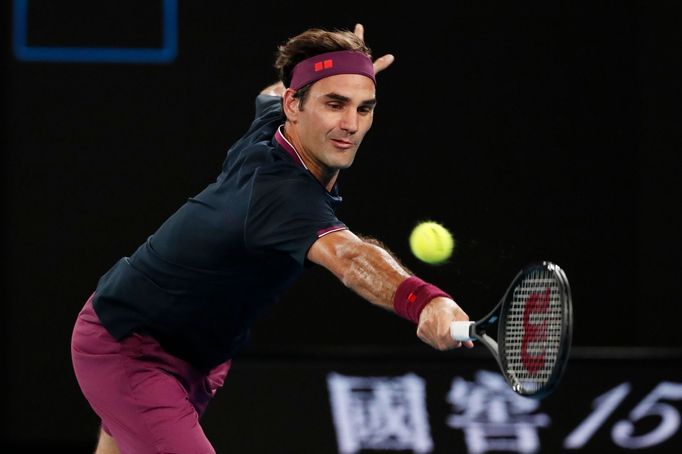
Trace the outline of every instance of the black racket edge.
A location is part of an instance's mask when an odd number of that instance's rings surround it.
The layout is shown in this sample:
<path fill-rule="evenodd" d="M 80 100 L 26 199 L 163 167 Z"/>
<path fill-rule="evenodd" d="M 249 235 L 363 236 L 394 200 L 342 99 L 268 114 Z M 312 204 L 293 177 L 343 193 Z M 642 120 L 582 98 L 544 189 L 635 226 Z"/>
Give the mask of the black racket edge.
<path fill-rule="evenodd" d="M 562 327 L 563 327 L 561 347 L 553 373 L 548 383 L 545 387 L 546 391 L 538 397 L 544 397 L 551 393 L 556 387 L 563 377 L 570 356 L 570 352 L 572 344 L 573 326 L 573 308 L 571 288 L 567 277 L 563 269 L 554 263 L 558 279 L 563 283 L 562 288 L 565 293 L 564 297 L 565 305 L 563 313 L 563 320 Z"/>
<path fill-rule="evenodd" d="M 500 300 L 489 313 L 482 318 L 478 319 L 475 323 L 471 325 L 469 334 L 470 338 L 477 340 L 482 344 L 491 352 L 504 376 L 505 380 L 513 387 L 509 377 L 505 371 L 505 367 L 502 362 L 498 343 L 496 339 L 490 336 L 487 332 L 498 325 L 503 306 L 520 280 L 524 275 L 525 267 L 512 279 L 511 283 Z"/>
<path fill-rule="evenodd" d="M 548 262 L 543 262 L 552 266 L 555 273 L 562 286 L 564 306 L 562 313 L 562 331 L 560 347 L 559 351 L 552 375 L 546 385 L 533 395 L 537 398 L 543 398 L 550 394 L 554 391 L 564 375 L 570 354 L 572 344 L 573 316 L 572 297 L 570 285 L 567 277 L 563 269 L 554 263 Z"/>
<path fill-rule="evenodd" d="M 513 290 L 526 276 L 539 269 L 548 270 L 552 272 L 560 284 L 564 306 L 562 313 L 562 330 L 559 351 L 553 367 L 552 374 L 546 384 L 531 393 L 524 392 L 515 386 L 515 378 L 509 375 L 504 347 L 498 347 L 497 361 L 505 378 L 514 391 L 523 396 L 538 399 L 544 398 L 551 394 L 563 377 L 569 357 L 572 340 L 573 312 L 572 307 L 572 297 L 569 282 L 563 269 L 558 265 L 549 261 L 530 263 L 520 271 L 513 280 L 499 305 L 500 314 L 498 322 L 498 340 L 504 336 L 503 329 L 505 325 L 502 321 L 506 316 L 508 306 L 513 296 Z"/>

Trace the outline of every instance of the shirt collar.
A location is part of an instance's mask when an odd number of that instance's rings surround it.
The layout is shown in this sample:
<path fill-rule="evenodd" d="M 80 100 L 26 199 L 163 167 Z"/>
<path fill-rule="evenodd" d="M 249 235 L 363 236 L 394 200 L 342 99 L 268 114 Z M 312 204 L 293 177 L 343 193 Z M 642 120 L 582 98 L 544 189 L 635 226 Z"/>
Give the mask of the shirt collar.
<path fill-rule="evenodd" d="M 294 161 L 300 164 L 303 168 L 308 169 L 297 151 L 293 145 L 287 140 L 282 131 L 283 129 L 283 125 L 278 127 L 278 128 L 275 134 L 275 139 L 280 146 L 291 156 Z"/>

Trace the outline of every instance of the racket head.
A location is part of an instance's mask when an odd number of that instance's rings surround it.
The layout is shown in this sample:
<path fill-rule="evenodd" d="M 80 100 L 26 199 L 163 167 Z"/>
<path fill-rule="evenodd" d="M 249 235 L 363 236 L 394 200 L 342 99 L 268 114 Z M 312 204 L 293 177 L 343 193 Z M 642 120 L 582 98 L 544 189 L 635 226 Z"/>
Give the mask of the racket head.
<path fill-rule="evenodd" d="M 528 265 L 520 271 L 512 282 L 501 302 L 497 336 L 498 346 L 498 360 L 504 376 L 514 391 L 521 395 L 536 398 L 543 398 L 554 390 L 562 377 L 568 360 L 572 337 L 572 299 L 569 283 L 565 273 L 559 266 L 551 262 L 544 261 Z"/>

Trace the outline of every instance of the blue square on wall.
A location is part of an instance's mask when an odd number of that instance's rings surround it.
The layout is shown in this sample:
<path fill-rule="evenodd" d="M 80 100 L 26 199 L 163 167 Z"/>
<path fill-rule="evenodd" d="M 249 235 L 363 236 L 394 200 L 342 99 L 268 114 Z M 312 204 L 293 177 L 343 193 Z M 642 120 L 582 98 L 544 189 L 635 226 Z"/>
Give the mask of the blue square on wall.
<path fill-rule="evenodd" d="M 177 0 L 160 0 L 162 4 L 162 34 L 160 47 L 82 47 L 58 45 L 28 45 L 29 21 L 29 0 L 14 0 L 13 7 L 13 49 L 15 57 L 20 61 L 43 62 L 78 62 L 162 64 L 172 62 L 177 57 L 178 41 L 177 31 L 178 23 L 178 15 Z"/>

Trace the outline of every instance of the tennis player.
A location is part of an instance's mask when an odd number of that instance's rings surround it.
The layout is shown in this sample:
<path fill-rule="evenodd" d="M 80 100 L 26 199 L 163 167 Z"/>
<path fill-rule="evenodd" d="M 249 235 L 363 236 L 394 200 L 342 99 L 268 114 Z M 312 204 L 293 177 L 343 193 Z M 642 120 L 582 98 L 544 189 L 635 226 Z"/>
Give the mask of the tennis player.
<path fill-rule="evenodd" d="M 129 256 L 121 258 L 102 277 L 79 314 L 73 332 L 71 350 L 75 373 L 83 394 L 102 421 L 97 453 L 210 453 L 215 452 L 198 422 L 208 403 L 222 385 L 235 355 L 248 341 L 251 324 L 299 277 L 307 261 L 324 267 L 360 296 L 417 324 L 417 336 L 440 351 L 461 346 L 449 334 L 450 322 L 469 318 L 447 293 L 411 274 L 379 241 L 364 239 L 350 231 L 334 214 L 341 200 L 336 184 L 341 169 L 349 168 L 364 137 L 371 126 L 377 101 L 375 74 L 392 64 L 393 55 L 386 55 L 373 62 L 360 24 L 352 31 L 306 30 L 279 47 L 275 64 L 281 81 L 265 89 L 256 99 L 255 118 L 247 132 L 228 151 L 218 178 L 201 192 L 190 198 Z"/>

